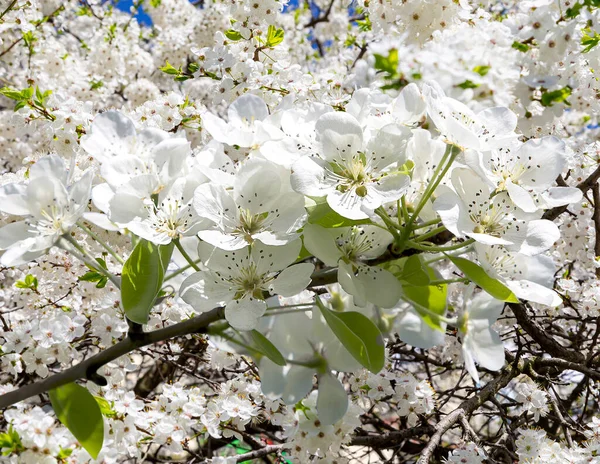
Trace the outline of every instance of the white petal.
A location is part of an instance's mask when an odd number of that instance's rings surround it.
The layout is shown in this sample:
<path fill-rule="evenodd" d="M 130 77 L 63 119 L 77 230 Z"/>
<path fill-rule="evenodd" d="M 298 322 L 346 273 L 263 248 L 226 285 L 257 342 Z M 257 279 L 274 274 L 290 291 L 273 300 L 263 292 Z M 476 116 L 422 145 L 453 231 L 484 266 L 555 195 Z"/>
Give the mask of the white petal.
<path fill-rule="evenodd" d="M 180 292 L 180 296 L 185 302 L 193 307 L 196 311 L 205 312 L 211 310 L 218 301 L 216 302 L 205 293 L 205 281 L 206 273 L 202 272 L 196 272 L 185 279 L 181 285 L 179 292 Z"/>
<path fill-rule="evenodd" d="M 440 217 L 445 227 L 457 237 L 464 237 L 464 231 L 459 229 L 459 220 L 461 216 L 461 211 L 464 207 L 461 200 L 456 193 L 449 191 L 436 198 L 433 204 L 433 208 Z M 468 230 L 473 230 L 474 226 L 472 222 L 471 227 L 465 228 Z"/>
<path fill-rule="evenodd" d="M 27 195 L 27 188 L 25 184 L 12 183 L 0 186 L 0 211 L 13 215 L 25 216 L 30 214 L 27 202 L 26 193 Z"/>
<path fill-rule="evenodd" d="M 548 207 L 553 207 L 579 203 L 583 198 L 583 193 L 580 189 L 573 187 L 552 187 L 542 194 L 542 198 Z"/>
<path fill-rule="evenodd" d="M 51 212 L 53 208 L 65 208 L 68 204 L 68 194 L 63 184 L 54 177 L 40 177 L 27 185 L 27 201 L 29 212 L 38 219 L 46 219 L 46 214 Z"/>
<path fill-rule="evenodd" d="M 278 171 L 273 164 L 267 161 L 254 161 L 246 164 L 242 167 L 236 176 L 234 187 L 234 199 L 237 205 L 249 211 L 254 215 L 269 211 L 281 192 L 282 184 Z"/>
<path fill-rule="evenodd" d="M 369 184 L 367 188 L 367 195 L 362 205 L 363 211 L 366 212 L 371 212 L 383 204 L 399 200 L 406 192 L 410 184 L 410 177 L 403 174 L 392 174 L 383 177 L 377 182 Z"/>
<path fill-rule="evenodd" d="M 472 323 L 470 322 L 469 332 L 463 343 L 472 354 L 475 359 L 481 366 L 494 371 L 500 370 L 504 366 L 505 358 L 503 343 L 499 335 L 487 325 L 487 321 L 475 321 Z"/>
<path fill-rule="evenodd" d="M 347 263 L 344 261 L 340 261 L 338 269 L 338 281 L 344 290 L 348 293 L 353 296 L 353 301 L 356 306 L 363 307 L 367 304 L 367 290 L 365 287 L 364 282 L 354 276 L 354 271 L 352 265 Z"/>
<path fill-rule="evenodd" d="M 228 114 L 229 122 L 237 126 L 240 126 L 249 122 L 261 121 L 267 118 L 269 114 L 267 106 L 261 98 L 255 95 L 249 94 L 245 94 L 236 99 L 229 107 Z"/>
<path fill-rule="evenodd" d="M 306 156 L 297 161 L 292 165 L 291 186 L 295 191 L 307 196 L 318 197 L 322 197 L 335 188 L 335 183 L 330 177 L 326 169 L 323 161 Z"/>
<path fill-rule="evenodd" d="M 264 395 L 272 399 L 280 398 L 285 404 L 294 405 L 304 398 L 311 391 L 313 384 L 313 377 L 314 373 L 312 369 L 300 366 L 280 366 L 274 363 L 264 356 L 260 362 L 259 367 L 260 381 L 261 389 Z"/>
<path fill-rule="evenodd" d="M 372 167 L 377 170 L 381 170 L 393 163 L 397 163 L 400 167 L 406 160 L 405 146 L 412 135 L 410 129 L 394 124 L 389 124 L 380 129 L 368 142 L 367 147 L 366 155 L 371 161 Z"/>
<path fill-rule="evenodd" d="M 233 143 L 232 136 L 232 130 L 226 122 L 220 118 L 208 112 L 207 112 L 202 115 L 202 123 L 203 127 L 213 138 L 219 142 L 224 143 Z M 239 143 L 239 141 L 236 137 L 235 142 Z"/>
<path fill-rule="evenodd" d="M 16 222 L 10 223 L 0 228 L 0 249 L 4 250 L 22 241 L 35 236 L 35 231 L 29 227 L 25 221 L 20 221 Z"/>
<path fill-rule="evenodd" d="M 549 249 L 554 243 L 560 239 L 560 232 L 557 225 L 551 221 L 542 219 L 527 222 L 527 229 L 525 239 L 518 249 L 519 252 L 529 256 L 533 256 L 541 253 Z"/>
<path fill-rule="evenodd" d="M 519 280 L 517 281 L 506 281 L 505 283 L 507 287 L 509 287 L 518 298 L 545 305 L 555 307 L 562 303 L 561 297 L 553 290 L 534 282 L 527 280 Z"/>
<path fill-rule="evenodd" d="M 258 273 L 263 273 L 283 270 L 297 260 L 302 246 L 301 240 L 296 240 L 281 246 L 268 246 L 256 241 L 252 248 L 252 257 L 257 267 Z"/>
<path fill-rule="evenodd" d="M 432 328 L 427 324 L 423 320 L 414 309 L 408 308 L 405 312 L 398 316 L 395 322 L 395 327 L 400 338 L 404 342 L 412 346 L 424 349 L 429 349 L 435 346 L 442 345 L 444 342 L 445 336 L 444 332 Z M 441 324 L 445 327 L 445 323 Z"/>
<path fill-rule="evenodd" d="M 121 156 L 109 159 L 102 163 L 100 171 L 102 176 L 111 187 L 115 189 L 126 183 L 133 177 L 143 174 L 146 170 L 145 164 L 139 157 L 133 156 Z"/>
<path fill-rule="evenodd" d="M 361 127 L 357 120 L 352 116 L 346 113 L 340 112 L 327 113 L 320 117 L 315 126 L 316 132 L 322 145 L 321 157 L 329 161 L 344 159 L 350 159 L 355 153 L 363 148 L 363 132 Z"/>
<path fill-rule="evenodd" d="M 513 183 L 511 179 L 507 179 L 506 183 L 505 183 L 507 191 L 511 199 L 515 205 L 524 211 L 530 213 L 535 212 L 538 208 L 530 194 L 522 187 Z"/>
<path fill-rule="evenodd" d="M 106 230 L 115 232 L 120 230 L 119 226 L 118 226 L 110 220 L 106 214 L 100 213 L 91 212 L 87 212 L 83 214 L 83 218 L 87 221 L 101 228 Z"/>
<path fill-rule="evenodd" d="M 225 310 L 225 316 L 227 320 L 233 328 L 244 331 L 248 330 L 252 330 L 256 328 L 258 324 L 258 319 L 266 312 L 266 304 L 264 301 L 255 299 L 251 297 L 246 297 L 238 300 L 234 300 L 226 305 Z"/>
<path fill-rule="evenodd" d="M 280 295 L 286 297 L 292 297 L 304 290 L 311 283 L 311 276 L 314 271 L 314 265 L 307 263 L 301 263 L 289 267 L 281 272 L 271 284 L 271 293 Z"/>
<path fill-rule="evenodd" d="M 391 308 L 396 305 L 402 293 L 402 288 L 399 282 L 393 274 L 383 268 L 360 265 L 357 274 L 355 278 L 361 282 L 365 291 L 365 297 L 367 301 L 383 308 Z"/>
<path fill-rule="evenodd" d="M 519 156 L 521 162 L 525 164 L 527 169 L 519 178 L 520 184 L 527 187 L 540 190 L 551 186 L 562 171 L 566 164 L 566 151 L 565 142 L 554 136 L 549 136 L 539 139 L 531 139 L 524 143 L 513 156 Z"/>
<path fill-rule="evenodd" d="M 228 234 L 222 232 L 218 230 L 200 230 L 197 234 L 200 239 L 214 246 L 224 250 L 240 250 L 248 246 L 248 242 L 241 236 Z"/>
<path fill-rule="evenodd" d="M 136 219 L 143 219 L 148 215 L 143 200 L 133 195 L 117 193 L 112 197 L 109 206 L 109 217 L 111 221 L 118 223 L 125 224 Z"/>
<path fill-rule="evenodd" d="M 109 212 L 110 206 L 110 201 L 114 195 L 114 191 L 113 190 L 108 183 L 103 183 L 93 187 L 91 194 L 93 204 L 101 211 L 105 213 Z"/>
<path fill-rule="evenodd" d="M 317 411 L 319 419 L 324 425 L 331 425 L 343 418 L 348 408 L 348 395 L 339 380 L 330 374 L 319 375 L 318 386 Z"/>
<path fill-rule="evenodd" d="M 328 230 L 318 225 L 312 224 L 308 224 L 304 227 L 303 234 L 305 247 L 310 253 L 318 258 L 328 266 L 337 266 L 337 264 L 342 255 L 335 243 L 334 236 L 334 232 Z"/>
<path fill-rule="evenodd" d="M 50 155 L 39 159 L 31 168 L 29 172 L 30 180 L 34 180 L 43 177 L 49 176 L 54 178 L 64 185 L 66 186 L 68 174 L 63 159 L 57 155 Z"/>
<path fill-rule="evenodd" d="M 359 220 L 366 219 L 369 217 L 367 213 L 363 212 L 363 209 L 370 210 L 366 206 L 367 200 L 356 193 L 354 189 L 352 189 L 342 192 L 335 190 L 330 191 L 327 196 L 327 202 L 334 211 L 344 217 L 354 220 Z M 376 202 L 372 202 L 372 204 L 376 204 Z"/>
<path fill-rule="evenodd" d="M 415 83 L 411 83 L 404 87 L 392 104 L 392 115 L 402 124 L 411 126 L 419 122 L 425 114 L 426 108 L 426 104 L 422 94 Z"/>
<path fill-rule="evenodd" d="M 130 145 L 136 134 L 134 123 L 122 113 L 115 111 L 107 111 L 107 112 L 97 115 L 92 122 L 89 132 L 81 138 L 80 144 L 83 149 L 101 162 L 103 162 L 111 157 L 115 156 L 128 154 Z"/>

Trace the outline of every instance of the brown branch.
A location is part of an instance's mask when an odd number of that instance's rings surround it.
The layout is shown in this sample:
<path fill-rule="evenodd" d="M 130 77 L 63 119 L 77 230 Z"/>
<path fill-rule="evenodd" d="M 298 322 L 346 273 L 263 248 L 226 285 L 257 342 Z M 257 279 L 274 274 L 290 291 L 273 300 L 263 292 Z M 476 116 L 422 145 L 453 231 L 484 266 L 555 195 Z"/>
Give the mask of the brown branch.
<path fill-rule="evenodd" d="M 552 356 L 566 360 L 571 362 L 580 364 L 585 363 L 585 356 L 580 352 L 565 347 L 549 336 L 541 326 L 535 321 L 529 318 L 525 304 L 508 303 L 515 317 L 522 328 L 531 336 L 533 340 L 539 344 L 542 349 Z"/>
<path fill-rule="evenodd" d="M 98 369 L 120 357 L 142 347 L 179 336 L 205 332 L 209 324 L 223 319 L 224 315 L 223 307 L 215 309 L 179 323 L 154 331 L 138 334 L 130 334 L 120 342 L 72 367 L 38 382 L 29 384 L 0 396 L 0 409 L 6 408 L 16 403 L 80 379 L 87 379 L 102 385 L 106 385 L 106 380 L 97 373 Z"/>

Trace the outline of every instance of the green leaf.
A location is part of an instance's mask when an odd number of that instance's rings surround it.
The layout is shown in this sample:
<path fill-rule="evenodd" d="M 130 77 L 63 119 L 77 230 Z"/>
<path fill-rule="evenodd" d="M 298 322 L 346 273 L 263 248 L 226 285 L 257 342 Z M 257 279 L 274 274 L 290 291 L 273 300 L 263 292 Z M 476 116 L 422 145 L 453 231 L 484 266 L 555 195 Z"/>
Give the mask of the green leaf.
<path fill-rule="evenodd" d="M 580 3 L 576 3 L 573 7 L 569 8 L 567 8 L 565 15 L 566 19 L 571 19 L 577 17 L 580 13 L 580 12 L 584 5 Z"/>
<path fill-rule="evenodd" d="M 268 47 L 274 47 L 283 41 L 284 37 L 284 30 L 280 28 L 276 28 L 274 25 L 269 25 L 267 34 L 266 45 Z"/>
<path fill-rule="evenodd" d="M 167 60 L 165 66 L 159 68 L 161 71 L 167 74 L 173 75 L 177 75 L 181 73 L 181 70 L 179 70 L 171 65 Z"/>
<path fill-rule="evenodd" d="M 229 40 L 234 41 L 238 41 L 244 38 L 243 37 L 238 31 L 237 31 L 233 29 L 230 29 L 225 32 L 225 35 Z"/>
<path fill-rule="evenodd" d="M 104 435 L 104 423 L 100 408 L 94 397 L 89 392 L 87 389 L 74 383 L 70 383 L 63 386 L 50 390 L 49 394 L 52 405 L 57 417 L 64 426 L 66 426 L 79 442 L 94 459 L 96 459 L 102 447 Z"/>
<path fill-rule="evenodd" d="M 106 276 L 95 271 L 89 271 L 82 276 L 80 276 L 78 280 L 81 281 L 96 282 L 96 288 L 104 288 L 108 282 L 108 278 Z"/>
<path fill-rule="evenodd" d="M 249 332 L 253 342 L 255 350 L 259 352 L 278 365 L 283 366 L 287 364 L 285 359 L 278 349 L 277 349 L 273 343 L 268 340 L 265 336 L 256 330 L 253 330 Z"/>
<path fill-rule="evenodd" d="M 117 413 L 112 407 L 111 403 L 110 403 L 105 399 L 101 397 L 95 396 L 94 397 L 100 409 L 102 415 L 109 418 L 114 417 L 118 414 Z"/>
<path fill-rule="evenodd" d="M 592 50 L 596 46 L 597 46 L 600 41 L 600 35 L 596 31 L 592 31 L 589 27 L 583 30 L 584 34 L 581 39 L 581 45 L 585 46 L 581 53 L 587 53 Z"/>
<path fill-rule="evenodd" d="M 390 261 L 379 266 L 391 272 L 399 281 L 415 286 L 423 286 L 429 284 L 430 278 L 426 269 L 423 265 L 418 255 L 415 255 L 398 259 Z"/>
<path fill-rule="evenodd" d="M 24 99 L 30 99 L 32 98 L 34 93 L 34 88 L 32 87 L 28 87 L 30 88 L 23 89 L 21 92 L 22 95 Z"/>
<path fill-rule="evenodd" d="M 388 78 L 392 78 L 397 75 L 398 65 L 399 65 L 398 50 L 396 49 L 391 49 L 389 52 L 387 57 L 379 54 L 374 54 L 375 62 L 375 66 L 374 64 L 376 70 L 388 73 Z"/>
<path fill-rule="evenodd" d="M 2 87 L 4 88 L 0 88 L 0 94 L 1 94 L 10 99 L 18 101 L 26 99 L 25 98 L 21 91 L 7 87 Z"/>
<path fill-rule="evenodd" d="M 486 76 L 491 68 L 491 66 L 485 65 L 481 65 L 473 68 L 473 71 L 478 74 L 482 76 Z"/>
<path fill-rule="evenodd" d="M 545 91 L 542 95 L 541 100 L 541 104 L 546 107 L 551 107 L 555 103 L 559 103 L 564 102 L 568 107 L 570 104 L 566 99 L 570 96 L 572 91 L 571 87 L 567 86 L 566 87 L 551 92 Z"/>
<path fill-rule="evenodd" d="M 403 289 L 405 297 L 415 304 L 414 306 L 416 310 L 427 325 L 436 330 L 443 331 L 440 317 L 445 315 L 447 304 L 447 285 L 443 284 L 437 285 L 432 285 L 416 286 L 415 285 L 403 285 Z M 435 274 L 431 275 L 433 269 L 429 275 L 434 278 Z"/>
<path fill-rule="evenodd" d="M 317 296 L 316 302 L 328 325 L 342 344 L 355 359 L 363 366 L 374 373 L 378 373 L 383 367 L 385 363 L 385 349 L 383 337 L 380 331 L 377 327 L 369 318 L 362 314 L 357 312 L 334 312 L 324 306 Z"/>
<path fill-rule="evenodd" d="M 517 41 L 514 41 L 512 45 L 512 48 L 524 53 L 528 51 L 530 48 L 528 45 Z"/>
<path fill-rule="evenodd" d="M 4 450 L 2 454 L 5 456 L 7 456 L 13 453 L 18 453 L 24 451 L 25 449 L 23 446 L 19 435 L 12 425 L 10 425 L 7 432 L 0 433 L 0 449 Z"/>
<path fill-rule="evenodd" d="M 496 279 L 493 278 L 488 275 L 481 266 L 471 261 L 464 258 L 448 256 L 448 257 L 461 271 L 468 278 L 493 297 L 499 300 L 515 303 L 519 303 L 518 299 L 510 289 Z"/>
<path fill-rule="evenodd" d="M 306 208 L 309 215 L 308 218 L 308 222 L 312 224 L 316 224 L 326 228 L 333 228 L 346 227 L 356 225 L 370 224 L 372 222 L 368 219 L 360 220 L 355 220 L 347 219 L 331 209 L 324 196 L 321 198 L 313 199 L 315 204 Z"/>
<path fill-rule="evenodd" d="M 16 287 L 19 288 L 34 290 L 34 291 L 37 290 L 38 285 L 38 281 L 36 277 L 30 274 L 28 274 L 25 278 L 24 280 L 17 281 L 15 284 Z"/>
<path fill-rule="evenodd" d="M 143 324 L 147 322 L 149 314 L 160 291 L 162 284 L 165 270 L 168 265 L 173 248 L 173 244 L 158 246 L 146 240 L 141 239 L 128 259 L 123 266 L 121 288 L 121 301 L 127 318 L 136 323 Z"/>
<path fill-rule="evenodd" d="M 476 88 L 480 86 L 480 84 L 475 83 L 470 80 L 468 80 L 456 85 L 456 86 L 463 89 Z"/>

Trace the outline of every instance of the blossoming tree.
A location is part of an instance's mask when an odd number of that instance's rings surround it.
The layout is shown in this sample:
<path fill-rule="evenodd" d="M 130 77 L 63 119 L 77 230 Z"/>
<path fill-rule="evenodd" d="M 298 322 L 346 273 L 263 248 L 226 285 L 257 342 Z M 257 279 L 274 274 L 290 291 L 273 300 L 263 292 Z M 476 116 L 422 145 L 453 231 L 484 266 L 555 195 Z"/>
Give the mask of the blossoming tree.
<path fill-rule="evenodd" d="M 280 462 L 501 463 L 600 463 L 600 141 L 600 2 L 593 0 L 301 0 L 135 0 L 129 10 L 106 0 L 0 0 L 0 461 L 10 463 Z"/>

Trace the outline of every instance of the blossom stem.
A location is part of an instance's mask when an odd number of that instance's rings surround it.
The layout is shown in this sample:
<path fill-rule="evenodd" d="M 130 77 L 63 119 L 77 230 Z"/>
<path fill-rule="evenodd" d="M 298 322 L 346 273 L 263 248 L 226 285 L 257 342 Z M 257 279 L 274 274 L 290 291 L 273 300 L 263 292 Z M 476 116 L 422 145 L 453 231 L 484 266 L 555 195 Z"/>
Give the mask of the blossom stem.
<path fill-rule="evenodd" d="M 428 246 L 429 245 L 425 245 L 412 241 L 408 241 L 407 244 L 409 247 L 428 252 L 441 252 L 457 250 L 469 246 L 476 241 L 473 239 L 468 239 L 467 241 L 461 242 L 457 244 L 445 247 L 440 247 L 432 245 Z"/>
<path fill-rule="evenodd" d="M 174 239 L 173 241 L 176 247 L 181 254 L 184 258 L 195 271 L 200 271 L 200 269 L 196 263 L 189 255 L 185 250 L 181 244 L 179 239 Z"/>
<path fill-rule="evenodd" d="M 278 311 L 270 311 L 266 313 L 261 317 L 266 317 L 277 316 L 287 314 L 295 313 L 306 312 L 312 309 L 312 306 L 306 306 L 303 308 L 297 308 L 289 309 Z"/>
<path fill-rule="evenodd" d="M 416 242 L 421 242 L 440 233 L 445 231 L 447 229 L 443 226 L 440 226 L 424 234 L 420 235 L 419 235 L 413 240 Z"/>
<path fill-rule="evenodd" d="M 78 244 L 69 234 L 64 234 L 56 244 L 71 254 L 84 263 L 90 268 L 102 274 L 106 277 L 118 288 L 120 288 L 120 279 L 105 269 Z"/>
<path fill-rule="evenodd" d="M 172 273 L 167 275 L 163 280 L 163 282 L 164 282 L 173 278 L 191 268 L 192 268 L 192 264 L 188 264 L 184 266 L 177 270 L 172 272 Z M 197 264 L 201 262 L 201 260 L 199 259 L 193 262 Z"/>
<path fill-rule="evenodd" d="M 382 207 L 380 207 L 375 210 L 375 212 L 383 221 L 387 227 L 387 229 L 397 240 L 400 236 L 398 232 L 400 226 L 393 221 Z"/>
<path fill-rule="evenodd" d="M 438 165 L 429 184 L 420 200 L 411 217 L 408 223 L 410 227 L 415 222 L 419 214 L 441 182 L 450 168 L 460 151 L 455 145 L 448 145 L 445 153 L 442 159 Z M 444 167 L 444 164 L 447 159 L 448 161 Z"/>
<path fill-rule="evenodd" d="M 125 264 L 125 260 L 121 257 L 105 242 L 95 233 L 82 222 L 78 220 L 77 225 L 79 227 L 94 240 L 98 243 L 114 258 L 121 264 Z"/>

